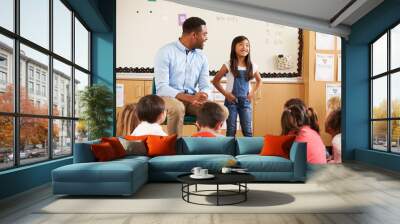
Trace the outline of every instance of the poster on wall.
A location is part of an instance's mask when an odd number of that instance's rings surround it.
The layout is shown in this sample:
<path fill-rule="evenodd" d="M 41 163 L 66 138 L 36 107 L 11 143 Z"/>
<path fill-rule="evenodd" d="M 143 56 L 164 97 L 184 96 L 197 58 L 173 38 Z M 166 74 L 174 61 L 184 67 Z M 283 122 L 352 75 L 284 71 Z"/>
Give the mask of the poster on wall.
<path fill-rule="evenodd" d="M 316 36 L 316 49 L 319 50 L 334 50 L 335 48 L 335 39 L 336 37 L 332 35 L 322 33 L 318 33 L 317 31 Z"/>
<path fill-rule="evenodd" d="M 122 84 L 116 84 L 116 106 L 119 107 L 123 107 L 124 105 L 124 85 Z"/>
<path fill-rule="evenodd" d="M 326 86 L 326 113 L 327 115 L 332 111 L 336 109 L 341 108 L 341 84 L 333 84 L 327 83 Z"/>
<path fill-rule="evenodd" d="M 315 80 L 318 81 L 334 81 L 334 55 L 332 54 L 323 54 L 317 53 L 316 56 Z"/>

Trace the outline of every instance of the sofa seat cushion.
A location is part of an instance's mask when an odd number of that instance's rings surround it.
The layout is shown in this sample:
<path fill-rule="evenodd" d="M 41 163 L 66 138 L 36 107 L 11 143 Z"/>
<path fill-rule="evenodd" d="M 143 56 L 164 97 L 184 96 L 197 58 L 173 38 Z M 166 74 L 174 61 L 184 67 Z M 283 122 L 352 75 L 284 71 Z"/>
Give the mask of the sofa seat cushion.
<path fill-rule="evenodd" d="M 273 156 L 248 155 L 247 155 L 239 155 L 235 157 L 238 161 L 241 168 L 247 168 L 249 172 L 292 172 L 293 170 L 293 163 L 289 160 L 285 158 L 281 157 Z"/>
<path fill-rule="evenodd" d="M 129 155 L 131 156 L 126 156 L 126 157 L 115 160 L 113 162 L 119 161 L 128 162 L 137 160 L 138 161 L 149 162 L 147 161 L 151 158 L 147 156 L 141 156 L 133 155 Z"/>
<path fill-rule="evenodd" d="M 192 167 L 200 167 L 205 168 L 210 170 L 208 171 L 214 172 L 219 171 L 226 164 L 228 160 L 232 160 L 236 159 L 230 155 L 212 154 L 205 154 L 201 155 L 183 155 L 165 156 L 161 156 L 155 157 L 149 160 L 149 170 L 152 172 L 158 171 L 167 172 L 191 172 Z"/>
<path fill-rule="evenodd" d="M 53 176 L 53 181 L 62 182 L 132 182 L 132 177 L 137 175 L 142 176 L 147 180 L 147 164 L 145 161 L 138 159 L 123 159 L 114 161 L 102 162 L 80 163 L 72 164 L 57 168 L 52 172 Z"/>

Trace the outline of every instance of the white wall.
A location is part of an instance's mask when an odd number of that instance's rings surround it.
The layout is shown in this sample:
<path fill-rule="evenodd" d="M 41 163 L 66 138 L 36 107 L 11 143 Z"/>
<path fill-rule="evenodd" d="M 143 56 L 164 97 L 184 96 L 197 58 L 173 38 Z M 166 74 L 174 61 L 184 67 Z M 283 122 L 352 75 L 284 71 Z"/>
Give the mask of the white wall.
<path fill-rule="evenodd" d="M 218 70 L 225 61 L 229 60 L 230 47 L 232 39 L 238 35 L 244 35 L 249 38 L 251 45 L 251 54 L 253 62 L 257 63 L 260 68 L 260 72 L 270 73 L 274 72 L 278 73 L 297 72 L 298 44 L 298 29 L 235 16 L 196 8 L 160 0 L 155 1 L 139 0 L 117 0 L 117 67 L 154 67 L 153 63 L 156 52 L 159 48 L 168 43 L 177 40 L 182 31 L 182 27 L 178 25 L 178 14 L 185 13 L 187 17 L 196 16 L 206 20 L 209 35 L 204 50 L 209 60 L 210 70 Z M 290 55 L 293 61 L 293 68 L 286 70 L 277 70 L 275 64 L 275 58 L 277 54 L 283 54 Z"/>

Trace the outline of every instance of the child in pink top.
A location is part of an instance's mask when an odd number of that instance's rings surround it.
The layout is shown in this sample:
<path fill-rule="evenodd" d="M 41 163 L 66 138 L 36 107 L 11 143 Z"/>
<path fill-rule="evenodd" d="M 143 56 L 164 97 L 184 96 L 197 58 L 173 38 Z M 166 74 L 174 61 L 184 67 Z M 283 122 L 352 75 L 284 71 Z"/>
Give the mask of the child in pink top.
<path fill-rule="evenodd" d="M 295 140 L 295 141 L 300 142 L 306 142 L 307 144 L 307 159 L 308 163 L 315 164 L 323 164 L 327 163 L 326 156 L 326 151 L 325 146 L 319 134 L 314 130 L 309 127 L 311 126 L 306 125 L 302 127 L 301 127 L 299 131 Z"/>
<path fill-rule="evenodd" d="M 326 151 L 325 146 L 319 134 L 309 126 L 310 122 L 309 116 L 307 115 L 307 111 L 303 110 L 303 108 L 298 105 L 293 105 L 286 108 L 282 114 L 281 119 L 282 131 L 282 135 L 293 134 L 297 136 L 295 141 L 299 142 L 303 142 L 307 143 L 307 162 L 311 164 L 327 164 L 326 155 Z"/>

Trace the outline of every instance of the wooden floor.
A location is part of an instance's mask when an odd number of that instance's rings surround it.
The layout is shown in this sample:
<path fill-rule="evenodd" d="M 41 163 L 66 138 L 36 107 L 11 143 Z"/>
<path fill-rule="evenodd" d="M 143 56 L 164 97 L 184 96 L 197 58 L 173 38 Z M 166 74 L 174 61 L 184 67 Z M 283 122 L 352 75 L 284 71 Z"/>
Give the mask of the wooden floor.
<path fill-rule="evenodd" d="M 232 224 L 244 223 L 248 224 L 259 223 L 302 223 L 306 224 L 319 223 L 359 223 L 400 224 L 400 174 L 394 173 L 357 163 L 348 163 L 341 165 L 330 165 L 312 172 L 307 183 L 316 183 L 333 192 L 350 203 L 354 201 L 367 203 L 367 207 L 363 208 L 361 213 L 353 214 L 236 214 L 124 214 L 39 214 L 33 213 L 36 209 L 54 200 L 49 185 L 40 187 L 29 192 L 4 200 L 0 202 L 0 223 L 5 223 L 9 224 L 14 223 L 42 224 L 59 223 L 82 223 L 86 224 L 93 223 L 122 224 L 136 223 L 139 224 L 154 224 L 158 223 L 167 224 L 193 223 L 204 224 L 210 223 L 215 224 L 225 223 Z M 321 203 L 317 201 L 314 203 Z"/>

